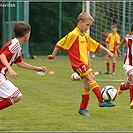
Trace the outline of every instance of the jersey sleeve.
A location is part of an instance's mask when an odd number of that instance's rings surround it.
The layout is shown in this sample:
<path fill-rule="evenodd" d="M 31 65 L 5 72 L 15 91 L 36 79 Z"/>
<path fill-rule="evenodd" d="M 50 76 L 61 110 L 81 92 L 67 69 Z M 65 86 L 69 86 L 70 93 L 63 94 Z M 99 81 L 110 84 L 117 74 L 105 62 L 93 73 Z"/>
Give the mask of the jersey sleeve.
<path fill-rule="evenodd" d="M 88 41 L 87 50 L 95 53 L 96 51 L 97 53 L 98 48 L 99 50 L 100 44 L 101 43 L 99 43 L 93 39 L 89 36 L 87 36 L 88 40 L 87 43 Z"/>
<path fill-rule="evenodd" d="M 72 45 L 76 39 L 77 35 L 71 32 L 67 34 L 67 35 L 57 42 L 56 47 L 60 48 L 62 50 L 68 50 Z"/>
<path fill-rule="evenodd" d="M 20 52 L 20 47 L 18 43 L 18 42 L 15 44 L 12 43 L 9 47 L 9 51 L 13 54 L 18 52 L 19 50 Z"/>
<path fill-rule="evenodd" d="M 3 54 L 7 57 L 14 55 L 11 53 L 9 49 L 6 49 L 5 51 L 0 54 Z"/>

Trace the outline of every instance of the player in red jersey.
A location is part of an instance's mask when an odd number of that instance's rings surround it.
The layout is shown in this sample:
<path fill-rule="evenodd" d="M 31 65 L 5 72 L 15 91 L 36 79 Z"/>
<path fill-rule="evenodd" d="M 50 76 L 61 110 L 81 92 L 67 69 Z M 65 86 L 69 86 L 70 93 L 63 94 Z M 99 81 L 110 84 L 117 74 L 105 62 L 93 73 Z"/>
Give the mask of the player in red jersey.
<path fill-rule="evenodd" d="M 106 40 L 108 36 L 109 33 L 108 32 L 104 32 L 102 36 L 103 44 L 103 46 L 107 48 L 107 44 Z"/>
<path fill-rule="evenodd" d="M 13 70 L 12 65 L 13 63 L 17 65 L 18 67 L 28 69 L 39 71 L 41 71 L 45 72 L 46 70 L 46 68 L 42 66 L 43 67 L 39 67 L 28 64 L 22 61 L 21 51 L 22 47 L 21 49 L 23 43 L 28 41 L 30 36 L 30 32 L 31 28 L 30 25 L 25 22 L 21 21 L 19 22 L 17 22 L 14 27 L 15 38 L 11 40 L 4 45 L 0 51 L 0 110 L 1 110 L 7 107 L 12 105 L 21 100 L 22 96 L 22 94 L 16 86 L 15 86 L 8 80 L 7 76 L 7 72 L 9 72 L 11 78 L 17 78 L 18 74 Z"/>
<path fill-rule="evenodd" d="M 102 40 L 103 42 L 102 43 L 105 48 L 107 48 L 107 45 L 106 40 L 108 36 L 109 33 L 108 32 L 104 32 L 102 35 Z M 105 51 L 101 56 L 106 56 L 106 55 Z"/>
<path fill-rule="evenodd" d="M 124 43 L 127 47 L 127 52 L 124 59 L 124 63 L 123 67 L 127 75 L 127 80 L 126 82 L 122 82 L 120 85 L 119 89 L 118 90 L 118 96 L 124 91 L 122 90 L 126 90 L 129 89 L 130 93 L 130 109 L 133 109 L 133 24 L 132 22 L 131 29 L 131 33 L 126 35 L 123 39 L 119 45 L 117 50 L 118 54 L 119 55 L 120 55 L 119 50 L 120 52 L 120 48 Z"/>
<path fill-rule="evenodd" d="M 77 26 L 74 30 L 70 32 L 64 37 L 60 40 L 58 41 L 52 54 L 50 55 L 48 55 L 48 59 L 54 59 L 59 49 L 68 51 L 68 55 L 71 63 L 71 65 L 74 71 L 79 74 L 79 75 L 82 79 L 82 80 L 84 87 L 82 94 L 82 98 L 78 112 L 80 114 L 84 116 L 89 116 L 88 110 L 86 109 L 90 98 L 90 89 L 93 91 L 97 98 L 99 102 L 99 106 L 102 107 L 111 107 L 116 105 L 108 101 L 103 101 L 100 88 L 97 82 L 96 81 L 91 69 L 90 66 L 88 59 L 88 51 L 95 52 L 97 52 L 98 49 L 100 49 L 106 52 L 112 57 L 114 56 L 113 53 L 112 53 L 100 44 L 91 38 L 86 32 L 93 22 L 94 21 L 91 15 L 85 12 L 81 12 L 83 13 L 80 13 L 77 19 L 77 23 L 78 22 Z"/>

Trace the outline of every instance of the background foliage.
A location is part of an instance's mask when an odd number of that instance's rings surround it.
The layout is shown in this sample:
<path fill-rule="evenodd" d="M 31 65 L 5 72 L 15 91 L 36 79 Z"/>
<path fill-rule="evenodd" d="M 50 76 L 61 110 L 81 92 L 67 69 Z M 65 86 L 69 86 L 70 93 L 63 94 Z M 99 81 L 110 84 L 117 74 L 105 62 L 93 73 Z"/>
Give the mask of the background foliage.
<path fill-rule="evenodd" d="M 30 48 L 30 53 L 33 54 L 37 54 L 42 55 L 51 53 L 56 43 L 59 39 L 59 17 L 60 19 L 59 12 L 59 2 L 54 2 L 50 3 L 44 2 L 42 3 L 30 3 L 30 23 L 32 27 L 32 32 L 30 42 L 31 50 Z M 62 2 L 61 19 L 61 37 L 62 37 L 70 31 L 76 26 L 77 22 L 76 23 L 77 16 L 82 10 L 82 4 L 78 2 Z"/>
<path fill-rule="evenodd" d="M 31 38 L 30 36 L 29 47 L 29 51 L 31 55 L 46 55 L 51 53 L 57 41 L 65 35 L 70 31 L 74 29 L 77 24 L 77 18 L 78 14 L 82 11 L 82 2 L 33 2 L 29 2 L 29 22 L 32 27 Z M 93 38 L 102 44 L 103 40 L 102 36 L 104 32 L 110 32 L 110 26 L 114 23 L 118 25 L 118 32 L 122 39 L 124 33 L 130 32 L 130 25 L 132 21 L 133 15 L 133 2 L 126 1 L 125 4 L 125 8 L 123 5 L 124 2 L 120 1 L 121 2 L 100 2 L 90 1 L 90 12 L 92 16 L 93 16 L 95 21 L 94 22 L 90 29 L 90 34 L 92 38 Z M 8 7 L 5 8 L 5 13 L 3 17 L 2 14 L 2 7 L 0 7 L 0 19 L 2 23 L 3 18 L 4 20 L 5 18 L 5 22 L 8 21 Z M 11 8 L 11 21 L 16 21 L 16 15 L 17 7 L 15 8 Z M 2 30 L 0 32 L 0 46 L 2 46 L 3 45 L 1 39 L 2 36 L 6 36 L 8 35 L 2 35 Z M 125 9 L 125 21 L 124 21 L 123 20 L 123 12 Z M 62 55 L 67 53 L 62 51 L 58 54 Z M 0 25 L 0 29 L 2 29 L 2 24 L 1 22 Z M 124 22 L 125 23 L 125 28 L 124 30 L 123 23 Z M 21 2 L 19 3 L 22 5 L 25 3 Z M 61 5 L 61 12 L 60 9 L 60 3 Z M 20 17 L 24 14 L 22 12 L 22 14 Z M 61 26 L 60 24 L 59 22 L 61 22 Z M 17 2 L 12 2 L 15 3 Z M 61 16 L 61 21 L 60 19 Z M 61 30 L 61 35 L 60 33 Z"/>

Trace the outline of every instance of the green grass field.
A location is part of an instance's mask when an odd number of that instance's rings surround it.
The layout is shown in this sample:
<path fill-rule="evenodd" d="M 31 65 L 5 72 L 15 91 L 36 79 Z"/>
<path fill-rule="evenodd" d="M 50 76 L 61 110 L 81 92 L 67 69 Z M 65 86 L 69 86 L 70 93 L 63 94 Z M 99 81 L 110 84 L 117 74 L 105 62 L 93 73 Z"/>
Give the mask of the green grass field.
<path fill-rule="evenodd" d="M 20 90 L 23 94 L 22 100 L 14 105 L 1 111 L 0 116 L 0 131 L 133 131 L 133 111 L 129 109 L 129 91 L 125 91 L 120 97 L 115 100 L 116 106 L 112 108 L 101 108 L 98 106 L 98 102 L 95 96 L 91 90 L 91 95 L 89 104 L 87 109 L 88 109 L 91 116 L 89 117 L 85 117 L 78 114 L 77 112 L 81 98 L 81 94 L 83 89 L 83 85 L 81 81 L 71 81 L 70 77 L 73 72 L 67 56 L 65 57 L 58 57 L 57 55 L 56 59 L 50 61 L 45 57 L 38 57 L 34 60 L 28 59 L 24 59 L 24 61 L 33 65 L 41 66 L 43 65 L 47 67 L 47 71 L 46 75 L 37 75 L 35 71 L 28 70 L 24 69 L 21 69 L 14 65 L 13 67 L 19 75 L 17 79 L 10 79 Z M 117 63 L 119 67 L 119 71 L 117 69 L 116 75 L 96 75 L 96 79 L 103 79 L 103 81 L 98 81 L 101 88 L 108 84 L 114 85 L 117 89 L 121 81 L 104 81 L 104 79 L 113 79 L 114 76 L 114 79 L 118 79 L 122 76 L 126 79 L 124 73 L 122 66 L 123 61 L 118 59 Z M 96 58 L 93 60 L 91 60 L 91 66 L 95 71 L 99 71 L 99 63 L 103 70 L 106 65 L 101 60 L 93 61 L 97 59 Z M 52 70 L 56 73 L 53 75 L 49 75 L 48 72 Z M 122 75 L 120 73 L 121 71 Z"/>

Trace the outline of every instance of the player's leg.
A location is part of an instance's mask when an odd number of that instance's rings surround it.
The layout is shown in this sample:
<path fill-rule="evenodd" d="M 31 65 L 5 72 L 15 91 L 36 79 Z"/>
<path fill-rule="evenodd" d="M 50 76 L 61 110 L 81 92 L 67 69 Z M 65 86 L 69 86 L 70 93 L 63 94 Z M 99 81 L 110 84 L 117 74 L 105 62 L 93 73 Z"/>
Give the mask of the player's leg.
<path fill-rule="evenodd" d="M 0 110 L 1 110 L 14 104 L 20 100 L 21 100 L 22 96 L 21 92 L 19 91 L 17 87 L 16 87 L 8 80 L 5 81 L 5 82 L 0 85 Z"/>
<path fill-rule="evenodd" d="M 133 109 L 133 69 L 129 69 L 131 70 L 128 72 L 129 79 L 128 79 L 130 83 L 129 89 L 130 95 L 130 109 Z"/>
<path fill-rule="evenodd" d="M 92 91 L 93 91 L 97 98 L 99 102 L 99 103 L 103 101 L 103 98 L 102 97 L 100 88 L 95 79 L 95 77 L 91 71 L 89 74 L 84 77 L 84 79 L 86 79 L 84 83 L 84 90 L 86 90 L 88 86 Z"/>
<path fill-rule="evenodd" d="M 92 89 L 92 90 L 96 96 L 99 102 L 102 102 L 103 101 L 100 88 L 99 87 L 95 80 L 95 77 L 92 72 L 88 72 L 92 69 L 89 70 L 85 72 L 90 74 L 87 75 L 83 77 L 85 78 L 82 78 L 83 83 L 84 85 L 84 89 L 82 93 L 82 100 L 81 100 L 79 112 L 82 110 L 86 109 L 89 101 L 90 95 L 89 90 Z"/>
<path fill-rule="evenodd" d="M 79 108 L 78 112 L 83 115 L 86 114 L 86 109 L 89 101 L 90 95 L 89 90 L 92 89 L 92 90 L 96 96 L 99 102 L 102 102 L 103 101 L 100 88 L 99 87 L 95 80 L 95 77 L 91 71 L 91 69 L 88 70 L 88 72 L 87 70 L 85 75 L 87 76 L 82 77 L 83 85 L 84 83 L 84 89 L 82 93 L 82 99 L 80 104 L 80 108 Z"/>
<path fill-rule="evenodd" d="M 116 66 L 116 57 L 114 56 L 112 60 L 112 73 L 110 74 L 115 74 Z"/>
<path fill-rule="evenodd" d="M 106 55 L 105 64 L 106 62 L 106 72 L 103 74 L 110 74 L 110 60 L 108 55 Z"/>
<path fill-rule="evenodd" d="M 118 96 L 122 94 L 124 90 L 128 90 L 130 85 L 130 82 L 128 80 L 125 82 L 120 83 L 117 93 Z"/>
<path fill-rule="evenodd" d="M 87 109 L 86 110 L 90 97 L 90 91 L 89 93 L 90 89 L 90 88 L 87 83 L 88 82 L 85 78 L 85 81 L 84 78 L 83 78 L 85 74 L 90 72 L 91 71 L 92 71 L 91 67 L 90 69 L 89 66 L 84 65 L 79 68 L 74 69 L 75 73 L 76 71 L 82 79 L 83 85 L 84 83 L 84 88 L 82 92 L 82 98 L 80 103 L 80 107 L 79 108 L 78 113 L 84 116 L 90 116 Z"/>
<path fill-rule="evenodd" d="M 102 97 L 101 90 L 98 84 L 95 79 L 95 77 L 91 71 L 88 75 L 87 74 L 85 78 L 87 79 L 86 82 L 83 83 L 87 85 L 83 85 L 86 86 L 88 85 L 92 91 L 93 91 L 97 98 L 99 102 L 99 106 L 102 107 L 112 107 L 116 105 L 108 101 L 104 101 Z M 86 89 L 85 87 L 84 89 Z"/>
<path fill-rule="evenodd" d="M 88 93 L 90 88 L 92 91 L 93 91 L 97 98 L 99 102 L 99 106 L 102 107 L 106 106 L 106 107 L 110 106 L 109 107 L 115 106 L 115 104 L 105 101 L 103 103 L 102 93 L 101 95 L 101 90 L 95 79 L 95 77 L 92 72 L 92 69 L 84 65 L 85 66 L 83 66 L 80 68 L 76 69 L 78 74 L 81 76 L 83 84 L 84 84 L 84 93 L 85 91 L 87 95 L 87 91 Z M 83 102 L 85 101 L 83 100 L 85 96 L 83 95 L 85 95 L 83 92 L 82 96 L 82 100 L 80 105 L 84 105 L 84 107 L 87 107 L 87 102 Z M 88 101 L 89 99 L 89 93 L 88 95 Z M 85 70 L 83 69 L 82 68 L 82 67 L 86 69 Z M 80 107 L 81 109 L 81 106 Z"/>
<path fill-rule="evenodd" d="M 21 100 L 21 97 L 23 96 L 19 96 L 15 98 L 9 98 L 11 99 L 5 98 L 0 100 L 0 110 L 1 110 L 10 106 L 14 104 L 20 100 Z"/>
<path fill-rule="evenodd" d="M 126 82 L 122 82 L 119 87 L 117 92 L 118 96 L 122 94 L 124 90 L 128 90 L 130 86 L 130 83 L 132 79 L 130 81 L 130 75 L 132 74 L 133 68 L 133 67 L 129 65 L 125 65 L 124 63 L 123 67 L 127 75 L 127 81 Z"/>
<path fill-rule="evenodd" d="M 88 91 L 83 90 L 82 92 L 82 96 L 79 109 L 78 112 L 80 114 L 84 116 L 90 116 L 90 115 L 87 109 L 86 110 L 90 97 L 90 92 Z"/>

